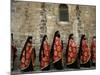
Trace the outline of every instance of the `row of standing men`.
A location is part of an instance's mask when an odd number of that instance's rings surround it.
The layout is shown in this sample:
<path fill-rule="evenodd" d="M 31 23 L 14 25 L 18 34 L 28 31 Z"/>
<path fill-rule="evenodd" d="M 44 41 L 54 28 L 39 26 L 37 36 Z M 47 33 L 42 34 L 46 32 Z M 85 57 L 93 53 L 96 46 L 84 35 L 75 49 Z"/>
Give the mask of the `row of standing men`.
<path fill-rule="evenodd" d="M 79 69 L 81 67 L 85 67 L 96 66 L 96 38 L 97 37 L 93 36 L 91 44 L 91 45 L 89 48 L 86 37 L 83 33 L 83 35 L 81 37 L 79 48 L 78 47 L 76 43 L 74 38 L 74 34 L 70 34 L 69 36 L 67 45 L 66 50 L 65 56 L 66 60 L 65 59 L 66 65 L 66 67 L 69 68 L 74 68 Z M 54 35 L 53 44 L 52 42 L 51 48 L 50 50 L 50 46 L 48 42 L 48 38 L 45 34 L 42 40 L 41 47 L 40 45 L 39 58 L 40 68 L 43 72 L 44 71 L 50 70 L 51 63 L 53 64 L 54 68 L 58 70 L 62 70 L 63 68 L 63 45 L 62 41 L 60 37 L 60 32 L 58 31 L 56 31 Z M 20 58 L 20 62 L 19 66 L 20 70 L 25 72 L 32 71 L 34 70 L 36 55 L 35 49 L 32 45 L 32 36 L 29 36 L 26 41 L 24 46 L 21 52 Z M 13 66 L 12 71 L 14 67 L 14 62 L 16 58 L 17 54 L 16 56 L 17 49 L 14 43 L 13 42 L 13 34 L 11 34 L 12 37 L 11 52 L 13 59 L 12 58 L 13 62 Z"/>

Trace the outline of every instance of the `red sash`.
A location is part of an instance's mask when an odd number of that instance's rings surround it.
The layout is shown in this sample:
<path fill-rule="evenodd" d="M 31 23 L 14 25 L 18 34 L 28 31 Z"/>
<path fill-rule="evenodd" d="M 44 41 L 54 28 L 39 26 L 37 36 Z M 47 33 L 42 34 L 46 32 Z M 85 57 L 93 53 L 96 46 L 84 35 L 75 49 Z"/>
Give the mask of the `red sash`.
<path fill-rule="evenodd" d="M 68 65 L 74 63 L 76 59 L 77 55 L 77 46 L 74 40 L 71 39 L 69 42 L 69 46 L 67 58 L 68 58 L 67 61 L 67 63 Z"/>
<path fill-rule="evenodd" d="M 22 53 L 22 58 L 21 57 L 20 68 L 21 70 L 24 70 L 24 69 L 28 68 L 29 65 L 31 60 L 32 60 L 32 64 L 34 66 L 33 51 L 32 52 L 33 49 L 32 46 L 31 47 L 26 47 L 26 57 L 25 57 L 25 50 L 23 51 L 23 53 Z M 26 58 L 26 59 L 25 59 Z"/>
<path fill-rule="evenodd" d="M 92 56 L 92 59 L 93 63 L 96 63 L 96 42 L 94 41 L 93 40 L 91 46 L 91 50 L 92 54 L 91 52 Z"/>
<path fill-rule="evenodd" d="M 62 44 L 60 38 L 56 37 L 55 39 L 54 48 L 54 53 L 53 58 L 54 62 L 52 63 L 54 63 L 60 60 L 61 58 L 62 60 Z"/>
<path fill-rule="evenodd" d="M 41 69 L 43 69 L 49 65 L 50 61 L 50 47 L 47 42 L 48 41 L 44 41 L 43 46 L 44 50 L 45 51 L 42 50 L 41 54 L 42 52 L 41 56 L 42 55 L 41 57 L 42 61 L 41 59 L 40 65 Z M 43 57 L 43 52 L 44 52 L 44 56 Z"/>
<path fill-rule="evenodd" d="M 91 56 L 90 51 L 90 47 L 89 49 L 86 41 L 87 40 L 83 40 L 82 43 L 82 53 L 80 61 L 82 65 L 83 64 L 87 63 L 90 59 Z"/>

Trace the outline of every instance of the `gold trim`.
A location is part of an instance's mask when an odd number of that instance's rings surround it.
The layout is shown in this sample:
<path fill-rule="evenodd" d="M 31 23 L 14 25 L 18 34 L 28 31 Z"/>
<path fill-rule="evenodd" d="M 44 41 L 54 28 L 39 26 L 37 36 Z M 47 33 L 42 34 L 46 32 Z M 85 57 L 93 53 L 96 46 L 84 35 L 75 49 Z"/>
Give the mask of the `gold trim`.
<path fill-rule="evenodd" d="M 55 63 L 61 59 L 60 57 L 59 59 L 53 62 L 54 63 Z"/>
<path fill-rule="evenodd" d="M 49 65 L 48 63 L 47 65 L 46 65 L 40 69 L 43 69 Z"/>

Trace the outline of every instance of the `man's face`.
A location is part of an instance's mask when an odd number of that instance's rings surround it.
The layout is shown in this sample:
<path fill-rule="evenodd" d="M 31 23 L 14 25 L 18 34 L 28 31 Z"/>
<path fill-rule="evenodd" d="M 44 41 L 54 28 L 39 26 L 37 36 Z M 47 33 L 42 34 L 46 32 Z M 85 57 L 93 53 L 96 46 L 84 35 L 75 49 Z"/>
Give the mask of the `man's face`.
<path fill-rule="evenodd" d="M 29 39 L 29 42 L 32 43 L 32 39 Z"/>
<path fill-rule="evenodd" d="M 48 40 L 47 36 L 45 40 L 47 41 Z"/>
<path fill-rule="evenodd" d="M 92 39 L 95 41 L 96 41 L 96 38 Z"/>
<path fill-rule="evenodd" d="M 74 36 L 71 36 L 71 39 L 74 39 Z"/>
<path fill-rule="evenodd" d="M 60 32 L 57 33 L 60 35 Z"/>
<path fill-rule="evenodd" d="M 86 37 L 84 35 L 84 40 L 86 40 Z"/>

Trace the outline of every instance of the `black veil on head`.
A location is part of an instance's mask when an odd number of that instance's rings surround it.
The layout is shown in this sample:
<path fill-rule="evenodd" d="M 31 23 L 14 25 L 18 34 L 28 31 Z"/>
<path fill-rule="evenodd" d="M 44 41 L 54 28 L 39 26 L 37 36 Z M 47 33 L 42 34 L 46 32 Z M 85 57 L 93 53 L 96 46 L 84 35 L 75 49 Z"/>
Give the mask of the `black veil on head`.
<path fill-rule="evenodd" d="M 54 35 L 53 42 L 51 48 L 51 54 L 53 57 L 53 54 L 54 50 L 53 52 L 54 47 L 55 37 L 61 38 L 60 37 L 60 32 L 58 31 L 56 31 Z"/>
<path fill-rule="evenodd" d="M 96 39 L 96 36 L 93 36 L 93 39 Z"/>
<path fill-rule="evenodd" d="M 45 50 L 43 48 L 43 44 L 47 37 L 47 35 L 44 35 L 43 39 L 42 40 L 41 47 L 40 45 L 40 50 Z"/>
<path fill-rule="evenodd" d="M 82 34 L 80 41 L 79 50 L 79 58 L 80 58 L 82 51 L 82 40 L 85 39 L 86 39 L 85 36 L 85 34 Z"/>
<path fill-rule="evenodd" d="M 67 44 L 65 56 L 69 55 L 68 54 L 69 44 L 70 39 L 72 39 L 73 33 L 71 33 L 68 38 L 68 43 Z"/>
<path fill-rule="evenodd" d="M 67 46 L 66 50 L 68 50 L 69 46 L 69 42 L 71 38 L 72 40 L 72 36 L 75 34 L 71 33 L 69 36 Z"/>
<path fill-rule="evenodd" d="M 14 45 L 13 33 L 11 33 L 11 45 Z"/>
<path fill-rule="evenodd" d="M 96 36 L 93 36 L 92 38 L 92 42 L 95 40 L 96 43 Z"/>
<path fill-rule="evenodd" d="M 26 47 L 27 43 L 31 43 L 32 45 L 32 41 L 29 40 L 32 40 L 32 36 L 28 36 L 28 37 L 23 48 L 21 54 L 20 59 L 21 61 L 23 51 L 25 50 L 25 55 L 26 53 Z"/>
<path fill-rule="evenodd" d="M 13 33 L 11 33 L 11 41 L 13 41 Z"/>
<path fill-rule="evenodd" d="M 82 40 L 85 39 L 85 35 L 84 33 L 81 37 L 80 43 L 80 47 L 82 47 Z"/>
<path fill-rule="evenodd" d="M 27 40 L 25 44 L 30 43 L 32 43 L 32 36 L 28 36 Z"/>
<path fill-rule="evenodd" d="M 69 35 L 69 40 L 73 38 L 72 37 L 74 34 L 73 33 Z"/>
<path fill-rule="evenodd" d="M 54 40 L 56 36 L 60 38 L 60 32 L 58 31 L 56 31 L 54 36 Z"/>
<path fill-rule="evenodd" d="M 42 42 L 40 48 L 39 57 L 39 61 L 41 61 L 41 53 L 43 49 L 43 57 L 44 55 L 44 51 L 43 44 L 47 37 L 47 35 L 44 35 L 43 40 L 42 38 Z"/>

